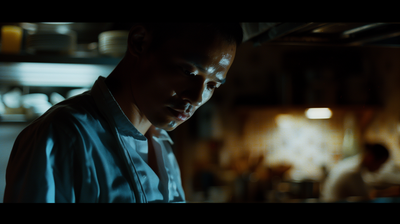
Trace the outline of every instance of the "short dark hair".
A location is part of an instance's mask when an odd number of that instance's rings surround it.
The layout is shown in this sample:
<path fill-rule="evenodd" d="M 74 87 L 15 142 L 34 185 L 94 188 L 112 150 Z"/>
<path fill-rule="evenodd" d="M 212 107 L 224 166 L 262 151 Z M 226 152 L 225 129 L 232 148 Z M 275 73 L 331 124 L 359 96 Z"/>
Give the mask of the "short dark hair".
<path fill-rule="evenodd" d="M 221 36 L 230 44 L 236 44 L 237 47 L 242 43 L 243 39 L 243 31 L 241 27 L 240 23 L 181 23 L 149 23 L 142 22 L 133 24 L 133 26 L 140 24 L 142 25 L 153 34 L 153 49 L 158 47 L 162 45 L 166 40 L 176 37 L 182 36 L 186 34 L 191 34 L 191 31 L 201 31 L 196 33 L 202 36 L 197 36 L 203 38 L 215 36 L 217 33 Z"/>
<path fill-rule="evenodd" d="M 375 161 L 387 160 L 389 156 L 389 152 L 387 148 L 381 144 L 367 144 L 369 143 L 365 144 L 365 151 L 366 153 L 370 153 L 374 158 Z"/>

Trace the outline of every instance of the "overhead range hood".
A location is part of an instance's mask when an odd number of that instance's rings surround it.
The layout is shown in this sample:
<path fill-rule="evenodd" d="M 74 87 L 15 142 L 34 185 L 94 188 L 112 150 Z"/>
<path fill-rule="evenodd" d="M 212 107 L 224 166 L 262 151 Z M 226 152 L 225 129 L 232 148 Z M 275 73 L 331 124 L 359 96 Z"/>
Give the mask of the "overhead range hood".
<path fill-rule="evenodd" d="M 310 45 L 352 46 L 365 46 L 370 45 L 400 47 L 400 23 L 396 22 L 390 23 L 333 23 L 308 22 L 304 23 L 271 22 L 269 23 L 241 23 L 244 33 L 244 38 L 243 42 L 251 42 L 256 46 L 267 43 L 272 44 Z"/>

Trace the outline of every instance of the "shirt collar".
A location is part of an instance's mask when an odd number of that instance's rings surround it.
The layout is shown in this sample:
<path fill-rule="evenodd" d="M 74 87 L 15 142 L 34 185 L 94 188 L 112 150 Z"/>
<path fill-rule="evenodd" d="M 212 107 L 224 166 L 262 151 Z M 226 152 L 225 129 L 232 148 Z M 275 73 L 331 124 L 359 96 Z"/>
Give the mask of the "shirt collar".
<path fill-rule="evenodd" d="M 95 100 L 97 105 L 101 112 L 106 117 L 107 121 L 114 125 L 118 130 L 119 132 L 127 135 L 131 135 L 135 138 L 141 140 L 146 140 L 147 138 L 138 131 L 125 115 L 107 87 L 105 83 L 105 77 L 100 76 L 94 84 L 91 90 L 91 93 Z M 168 134 L 165 130 L 159 128 L 155 128 L 157 132 L 157 138 L 164 141 L 169 141 L 171 145 L 174 143 Z"/>
<path fill-rule="evenodd" d="M 158 132 L 158 136 L 155 136 L 159 139 L 163 141 L 168 141 L 172 146 L 174 143 L 168 134 L 167 131 L 164 130 L 159 128 L 156 128 L 156 129 Z"/>
<path fill-rule="evenodd" d="M 142 140 L 146 140 L 146 137 L 139 132 L 129 120 L 124 113 L 116 101 L 107 87 L 105 83 L 105 77 L 100 76 L 96 81 L 91 89 L 91 93 L 95 101 L 97 106 L 101 112 L 106 118 L 109 123 L 117 129 L 120 134 L 129 135 L 133 136 L 135 139 Z"/>

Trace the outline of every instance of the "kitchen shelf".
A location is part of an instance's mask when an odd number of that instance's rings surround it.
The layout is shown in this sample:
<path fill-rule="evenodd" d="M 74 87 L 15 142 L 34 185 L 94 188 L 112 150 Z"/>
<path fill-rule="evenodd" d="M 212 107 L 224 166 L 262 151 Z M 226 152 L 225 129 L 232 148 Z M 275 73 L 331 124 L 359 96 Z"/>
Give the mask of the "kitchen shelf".
<path fill-rule="evenodd" d="M 28 122 L 28 119 L 26 119 L 26 115 L 24 114 L 0 114 L 0 123 L 7 123 L 14 122 L 12 123 L 18 122 L 16 123 Z"/>
<path fill-rule="evenodd" d="M 0 85 L 13 86 L 40 86 L 44 87 L 48 86 L 55 87 L 77 87 L 86 88 L 90 87 L 99 76 L 107 77 L 119 62 L 122 58 L 104 57 L 80 57 L 56 55 L 28 55 L 24 54 L 18 55 L 12 55 L 0 54 Z"/>
<path fill-rule="evenodd" d="M 61 87 L 84 88 L 90 88 L 91 86 L 99 76 L 107 77 L 121 60 L 121 58 L 107 57 L 83 57 L 60 55 L 30 55 L 22 53 L 23 54 L 15 55 L 0 54 L 0 87 L 11 86 L 36 87 Z M 25 114 L 0 114 L 0 123 L 15 123 L 28 122 Z"/>
<path fill-rule="evenodd" d="M 74 56 L 52 55 L 32 55 L 24 54 L 16 55 L 0 54 L 0 62 L 26 62 L 49 63 L 60 63 L 83 64 L 90 64 L 113 65 L 117 65 L 122 58 L 106 57 L 103 56 L 99 57 L 78 57 Z"/>

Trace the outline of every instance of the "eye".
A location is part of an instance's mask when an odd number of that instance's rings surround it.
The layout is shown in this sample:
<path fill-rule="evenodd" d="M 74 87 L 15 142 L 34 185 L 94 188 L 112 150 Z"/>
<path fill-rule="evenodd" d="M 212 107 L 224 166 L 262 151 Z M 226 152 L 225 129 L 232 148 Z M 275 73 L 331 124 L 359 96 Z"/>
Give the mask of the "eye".
<path fill-rule="evenodd" d="M 185 75 L 193 77 L 197 75 L 196 74 L 187 70 L 183 68 L 182 69 Z"/>
<path fill-rule="evenodd" d="M 180 69 L 183 73 L 184 74 L 188 76 L 191 76 L 192 77 L 197 75 L 193 72 L 190 72 L 188 69 L 183 67 L 184 66 L 179 66 Z"/>
<path fill-rule="evenodd" d="M 217 89 L 219 86 L 215 85 L 217 84 L 211 83 L 209 85 L 208 83 L 208 88 L 211 90 Z"/>

